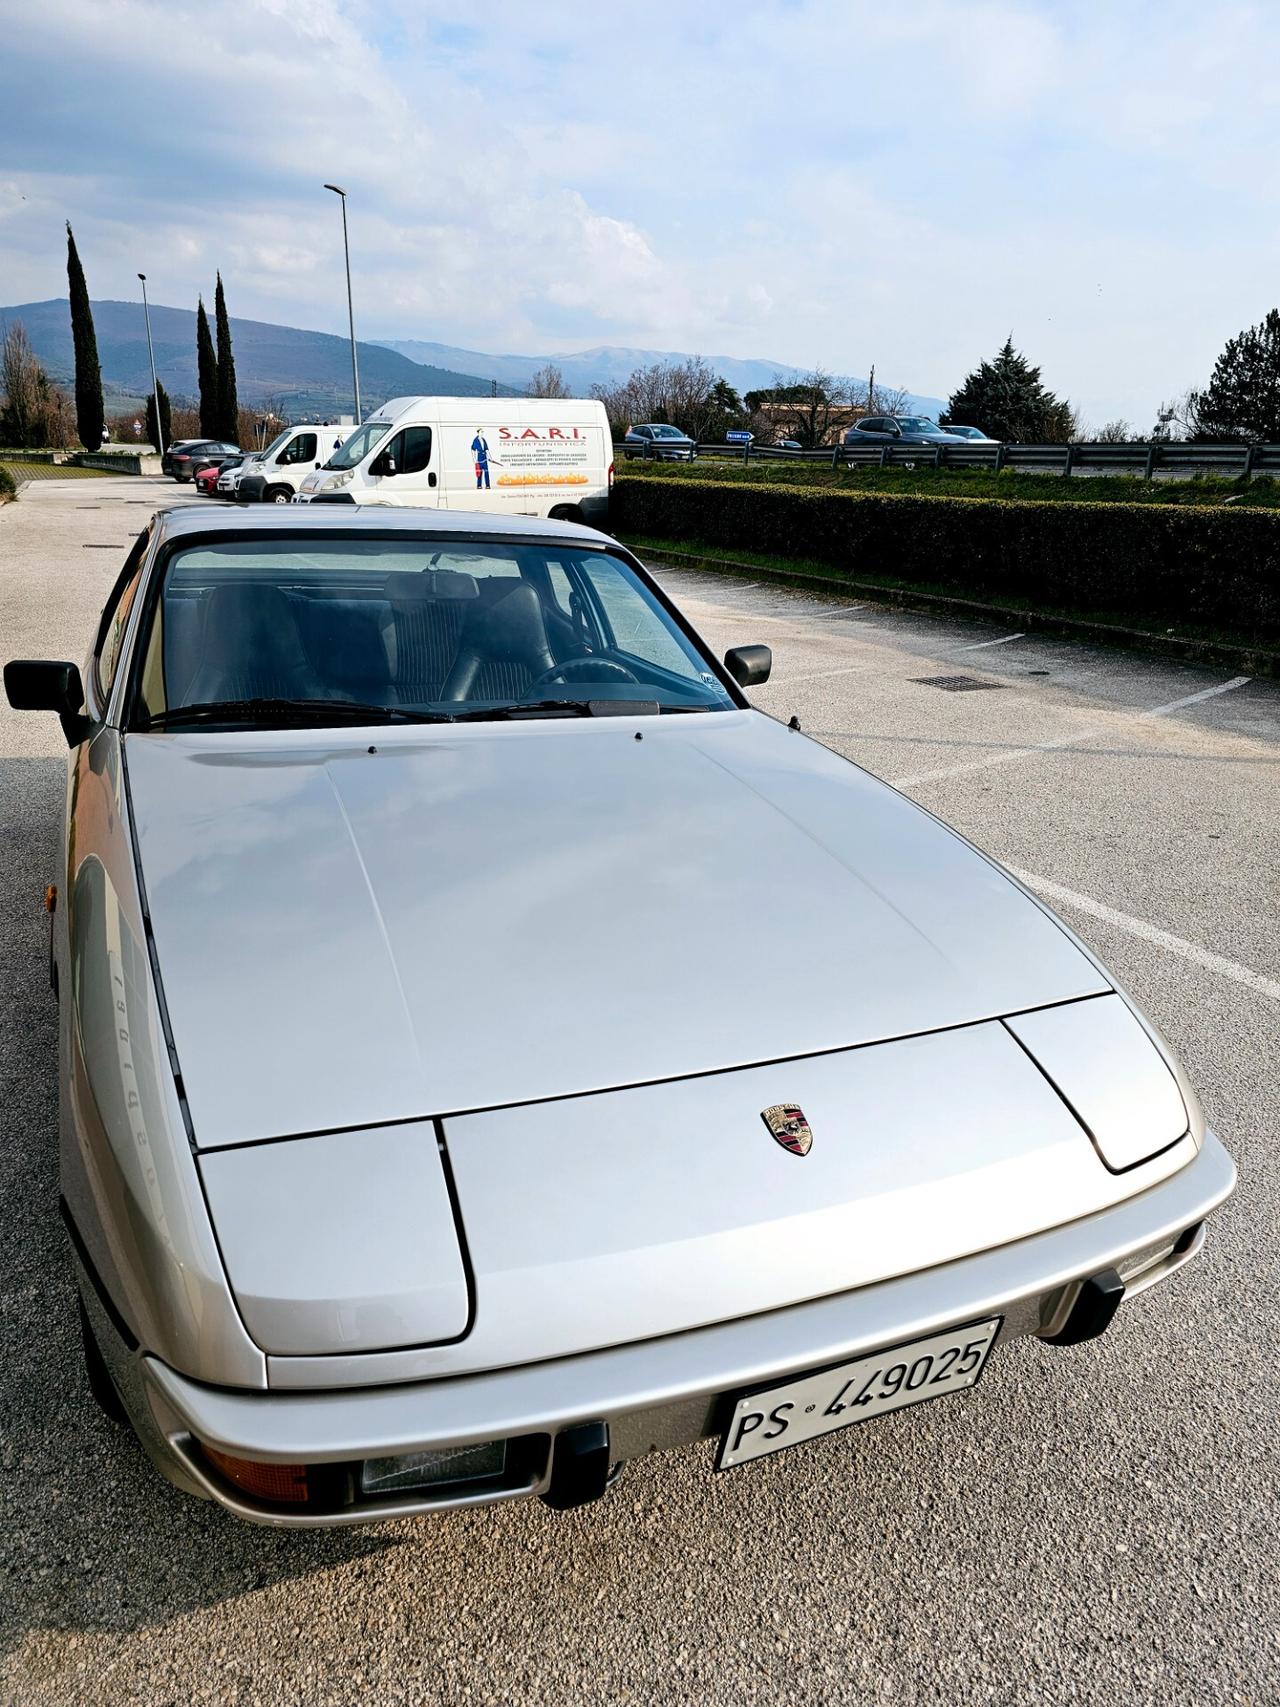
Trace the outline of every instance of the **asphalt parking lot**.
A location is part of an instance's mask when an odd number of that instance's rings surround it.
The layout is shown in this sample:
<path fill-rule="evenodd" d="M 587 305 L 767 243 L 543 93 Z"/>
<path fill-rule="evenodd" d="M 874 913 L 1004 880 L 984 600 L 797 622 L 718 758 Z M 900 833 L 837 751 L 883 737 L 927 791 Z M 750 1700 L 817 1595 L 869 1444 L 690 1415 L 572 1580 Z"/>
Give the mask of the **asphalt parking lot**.
<path fill-rule="evenodd" d="M 56 1014 L 45 982 L 43 886 L 52 876 L 65 764 L 55 721 L 0 710 L 0 941 L 7 999 L 0 1006 L 0 1468 L 3 1474 L 0 1700 L 17 1704 L 241 1702 L 716 1703 L 1273 1703 L 1280 1700 L 1280 1593 L 1277 1589 L 1280 1167 L 1280 685 L 1124 653 L 663 569 L 660 578 L 717 648 L 761 639 L 774 647 L 774 676 L 756 702 L 900 787 L 1024 876 L 1097 951 L 1171 1038 L 1242 1175 L 1198 1262 L 1123 1311 L 1104 1340 L 1076 1348 L 1008 1345 L 973 1393 L 886 1418 L 717 1477 L 709 1445 L 632 1464 L 601 1505 L 559 1516 L 534 1503 L 325 1536 L 254 1529 L 176 1493 L 93 1407 L 83 1373 L 56 1196 Z M 0 655 L 82 658 L 132 534 L 156 504 L 188 500 L 168 482 L 108 480 L 35 486 L 0 514 Z"/>

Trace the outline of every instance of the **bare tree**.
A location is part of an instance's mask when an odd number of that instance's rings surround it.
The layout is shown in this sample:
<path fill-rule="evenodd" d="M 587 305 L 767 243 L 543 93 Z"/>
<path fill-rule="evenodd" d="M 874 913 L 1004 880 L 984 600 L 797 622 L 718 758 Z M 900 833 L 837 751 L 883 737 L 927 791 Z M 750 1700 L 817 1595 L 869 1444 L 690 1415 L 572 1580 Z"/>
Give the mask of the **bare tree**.
<path fill-rule="evenodd" d="M 1135 435 L 1131 424 L 1122 418 L 1118 418 L 1106 423 L 1093 434 L 1093 442 L 1111 444 L 1135 442 Z"/>
<path fill-rule="evenodd" d="M 717 375 L 701 357 L 693 356 L 679 363 L 659 362 L 635 370 L 624 383 L 610 386 L 594 384 L 591 395 L 603 403 L 613 431 L 624 431 L 633 424 L 652 421 L 673 423 L 694 438 L 704 437 L 724 410 L 716 392 Z"/>
<path fill-rule="evenodd" d="M 529 382 L 529 395 L 535 398 L 562 399 L 570 397 L 570 391 L 565 383 L 562 371 L 555 363 L 549 362 L 535 371 Z"/>
<path fill-rule="evenodd" d="M 767 416 L 776 436 L 794 439 L 805 449 L 813 449 L 832 442 L 835 435 L 850 423 L 856 408 L 860 408 L 852 383 L 817 367 L 799 378 L 788 381 L 778 374 L 771 389 L 747 394 L 746 403 L 749 411 Z"/>
<path fill-rule="evenodd" d="M 14 448 L 62 447 L 75 441 L 75 423 L 70 401 L 60 388 L 51 382 L 35 356 L 23 324 L 16 320 L 8 327 L 0 351 L 0 391 L 4 399 L 0 412 L 0 442 Z"/>

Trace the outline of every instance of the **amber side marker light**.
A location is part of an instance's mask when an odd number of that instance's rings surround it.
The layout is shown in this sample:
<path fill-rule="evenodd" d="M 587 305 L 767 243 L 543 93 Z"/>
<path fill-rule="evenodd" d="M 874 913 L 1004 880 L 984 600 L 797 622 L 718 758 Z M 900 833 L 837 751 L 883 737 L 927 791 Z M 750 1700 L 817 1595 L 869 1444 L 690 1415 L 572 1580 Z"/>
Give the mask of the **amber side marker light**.
<path fill-rule="evenodd" d="M 278 1504 L 305 1504 L 311 1499 L 306 1466 L 301 1464 L 274 1464 L 241 1459 L 201 1443 L 201 1450 L 208 1461 L 234 1486 L 260 1500 Z"/>
<path fill-rule="evenodd" d="M 44 892 L 44 908 L 47 913 L 52 914 L 56 911 L 58 893 L 55 885 L 48 884 Z"/>

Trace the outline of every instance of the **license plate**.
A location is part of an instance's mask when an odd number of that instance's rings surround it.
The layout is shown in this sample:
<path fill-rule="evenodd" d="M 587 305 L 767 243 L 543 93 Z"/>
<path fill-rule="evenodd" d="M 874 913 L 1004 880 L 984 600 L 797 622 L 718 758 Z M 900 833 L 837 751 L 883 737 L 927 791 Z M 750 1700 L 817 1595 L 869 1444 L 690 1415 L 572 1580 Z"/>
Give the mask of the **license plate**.
<path fill-rule="evenodd" d="M 727 1469 L 879 1415 L 974 1386 L 983 1372 L 1003 1319 L 998 1316 L 902 1344 L 738 1399 L 721 1445 L 716 1470 Z"/>

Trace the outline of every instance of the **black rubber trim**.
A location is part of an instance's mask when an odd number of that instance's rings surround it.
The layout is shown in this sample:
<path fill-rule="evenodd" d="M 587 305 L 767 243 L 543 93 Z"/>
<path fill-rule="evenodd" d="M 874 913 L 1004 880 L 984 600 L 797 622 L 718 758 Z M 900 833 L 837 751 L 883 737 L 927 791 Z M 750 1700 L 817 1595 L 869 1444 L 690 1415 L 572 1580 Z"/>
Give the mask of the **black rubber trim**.
<path fill-rule="evenodd" d="M 544 1504 L 556 1511 L 571 1510 L 598 1500 L 605 1493 L 610 1481 L 610 1428 L 605 1420 L 576 1425 L 558 1434 L 554 1443 L 551 1478 L 547 1490 L 540 1496 Z"/>
<path fill-rule="evenodd" d="M 1042 1336 L 1044 1343 L 1056 1345 L 1076 1345 L 1098 1337 L 1110 1326 L 1124 1297 L 1125 1285 L 1116 1268 L 1109 1267 L 1086 1279 L 1081 1285 L 1078 1296 L 1062 1329 L 1057 1334 Z"/>
<path fill-rule="evenodd" d="M 139 1343 L 108 1291 L 90 1256 L 65 1197 L 59 1196 L 59 1213 L 82 1268 L 94 1289 L 95 1294 L 116 1333 L 130 1352 L 137 1351 Z"/>

